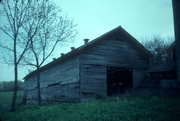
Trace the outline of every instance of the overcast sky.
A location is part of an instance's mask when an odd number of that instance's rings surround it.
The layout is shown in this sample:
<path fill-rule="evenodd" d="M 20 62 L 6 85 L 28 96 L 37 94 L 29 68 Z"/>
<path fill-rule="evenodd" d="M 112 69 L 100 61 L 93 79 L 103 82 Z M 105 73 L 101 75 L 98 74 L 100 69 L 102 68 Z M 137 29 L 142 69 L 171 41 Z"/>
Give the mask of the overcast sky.
<path fill-rule="evenodd" d="M 155 35 L 169 36 L 173 35 L 173 22 L 172 11 L 171 0 L 136 0 L 136 2 L 133 1 L 135 0 L 56 0 L 57 5 L 62 6 L 63 10 L 65 14 L 66 12 L 69 17 L 74 18 L 74 22 L 78 24 L 77 28 L 79 32 L 77 36 L 76 41 L 78 43 L 82 42 L 82 39 L 86 38 L 93 39 L 116 27 L 120 25 L 131 34 L 136 38 L 139 39 Z"/>
<path fill-rule="evenodd" d="M 74 19 L 74 23 L 78 25 L 77 26 L 78 33 L 75 39 L 74 43 L 70 44 L 62 50 L 54 54 L 55 58 L 59 56 L 61 52 L 66 52 L 70 51 L 69 47 L 73 46 L 78 47 L 83 44 L 83 39 L 88 38 L 92 40 L 101 35 L 117 27 L 117 26 L 121 26 L 133 36 L 140 41 L 144 38 L 148 38 L 156 35 L 160 35 L 164 37 L 171 37 L 174 35 L 173 26 L 173 22 L 172 7 L 171 0 L 137 0 L 134 2 L 136 0 L 55 0 L 55 2 L 58 6 L 62 8 L 64 14 L 67 14 L 68 18 Z M 1 64 L 0 76 L 0 80 L 13 80 L 13 72 L 11 67 Z M 21 79 L 28 72 L 25 70 L 22 72 L 21 68 L 20 71 L 19 78 Z"/>

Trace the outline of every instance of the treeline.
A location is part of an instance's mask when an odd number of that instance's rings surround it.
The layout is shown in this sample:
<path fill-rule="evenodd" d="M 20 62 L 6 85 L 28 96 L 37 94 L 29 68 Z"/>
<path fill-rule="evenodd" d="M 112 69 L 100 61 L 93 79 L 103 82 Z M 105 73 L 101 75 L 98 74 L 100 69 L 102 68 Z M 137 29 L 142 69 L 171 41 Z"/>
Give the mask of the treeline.
<path fill-rule="evenodd" d="M 14 89 L 14 81 L 0 81 L 0 92 L 11 91 L 15 90 Z M 24 82 L 20 81 L 18 81 L 18 90 L 23 90 L 24 88 Z"/>
<path fill-rule="evenodd" d="M 144 39 L 142 42 L 142 43 L 147 50 L 149 50 L 152 55 L 151 54 L 150 61 L 150 67 L 156 66 L 170 60 L 170 56 L 168 50 L 169 47 L 171 46 L 175 39 L 174 38 L 174 37 L 161 38 L 163 37 L 156 35 L 151 38 L 149 39 Z"/>

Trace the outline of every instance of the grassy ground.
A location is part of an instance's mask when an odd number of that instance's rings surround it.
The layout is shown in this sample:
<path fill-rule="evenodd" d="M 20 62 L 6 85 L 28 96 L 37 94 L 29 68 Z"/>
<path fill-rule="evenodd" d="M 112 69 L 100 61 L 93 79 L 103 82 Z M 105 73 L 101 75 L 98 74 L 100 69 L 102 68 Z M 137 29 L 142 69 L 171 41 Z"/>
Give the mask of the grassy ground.
<path fill-rule="evenodd" d="M 25 106 L 20 108 L 15 112 L 4 112 L 0 109 L 0 119 L 3 121 L 180 121 L 180 98 L 160 98 L 155 96 L 151 97 L 139 97 L 135 96 L 133 97 L 125 97 L 119 100 L 114 100 L 114 101 L 110 99 L 104 100 L 98 100 L 93 102 L 79 103 L 72 104 L 68 103 L 59 104 L 48 106 Z"/>
<path fill-rule="evenodd" d="M 13 92 L 0 92 L 0 107 L 6 110 L 9 110 L 10 109 L 10 105 L 12 100 Z M 22 100 L 23 95 L 23 91 L 18 91 L 17 96 L 17 104 L 19 104 Z"/>

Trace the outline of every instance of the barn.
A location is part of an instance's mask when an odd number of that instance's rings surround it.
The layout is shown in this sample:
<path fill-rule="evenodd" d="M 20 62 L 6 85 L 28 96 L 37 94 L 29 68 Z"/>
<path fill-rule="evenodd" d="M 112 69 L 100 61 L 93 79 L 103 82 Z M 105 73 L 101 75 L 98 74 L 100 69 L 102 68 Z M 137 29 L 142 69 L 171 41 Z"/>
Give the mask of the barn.
<path fill-rule="evenodd" d="M 40 86 L 42 101 L 49 102 L 76 102 L 89 101 L 94 99 L 98 96 L 109 96 L 116 95 L 124 93 L 128 90 L 132 90 L 138 87 L 145 75 L 145 71 L 148 69 L 149 59 L 150 53 L 133 37 L 125 30 L 120 26 L 89 42 L 88 43 L 88 39 L 84 39 L 84 45 L 76 49 L 72 47 L 69 53 L 65 54 L 40 68 Z M 27 75 L 24 79 L 25 79 L 25 88 L 24 92 L 26 101 L 28 103 L 36 103 L 38 98 L 37 93 L 36 70 Z"/>

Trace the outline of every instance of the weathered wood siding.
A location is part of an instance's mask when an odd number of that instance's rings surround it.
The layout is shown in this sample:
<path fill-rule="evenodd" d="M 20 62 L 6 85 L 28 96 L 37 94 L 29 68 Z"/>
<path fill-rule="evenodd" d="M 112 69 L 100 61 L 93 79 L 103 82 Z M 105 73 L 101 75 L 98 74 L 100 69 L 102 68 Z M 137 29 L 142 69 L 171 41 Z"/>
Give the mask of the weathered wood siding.
<path fill-rule="evenodd" d="M 133 46 L 130 42 L 124 40 L 120 40 L 114 39 L 111 37 L 108 39 L 100 42 L 94 46 L 90 48 L 89 48 L 82 53 L 80 55 L 79 62 L 80 60 L 81 73 L 80 77 L 81 77 L 80 81 L 81 85 L 80 84 L 81 90 L 80 89 L 81 95 L 81 99 L 82 101 L 88 99 L 94 98 L 98 91 L 101 95 L 106 95 L 106 67 L 124 67 L 134 69 L 139 69 L 138 73 L 141 77 L 140 70 L 148 69 L 148 59 L 145 58 L 138 49 Z M 133 78 L 135 81 L 139 79 L 139 76 Z"/>
<path fill-rule="evenodd" d="M 81 101 L 88 101 L 95 98 L 99 95 L 106 96 L 106 68 L 105 66 L 95 65 L 85 64 L 87 65 L 81 65 L 81 76 L 80 74 L 81 80 Z"/>
<path fill-rule="evenodd" d="M 120 67 L 124 66 L 122 67 L 136 68 L 145 69 L 148 67 L 148 63 L 147 61 L 141 53 L 129 42 L 122 40 L 108 39 L 110 40 L 105 40 L 100 42 L 100 43 L 93 47 L 92 48 L 88 48 L 85 52 L 80 55 L 80 64 L 90 64 L 111 66 Z"/>
<path fill-rule="evenodd" d="M 41 72 L 40 77 L 40 83 L 42 100 L 45 101 L 79 101 L 79 58 L 77 57 L 72 57 L 67 60 L 56 65 L 52 67 Z M 33 76 L 32 77 L 26 80 L 25 83 L 26 85 L 25 92 L 27 92 L 25 96 L 26 96 L 27 100 L 32 101 L 37 100 L 37 83 L 36 78 L 37 77 Z"/>
<path fill-rule="evenodd" d="M 140 84 L 142 84 L 144 80 L 146 75 L 145 70 L 140 70 L 142 69 L 138 70 L 140 69 L 134 69 L 133 72 L 133 89 L 135 89 L 140 88 L 138 87 L 142 85 Z"/>

